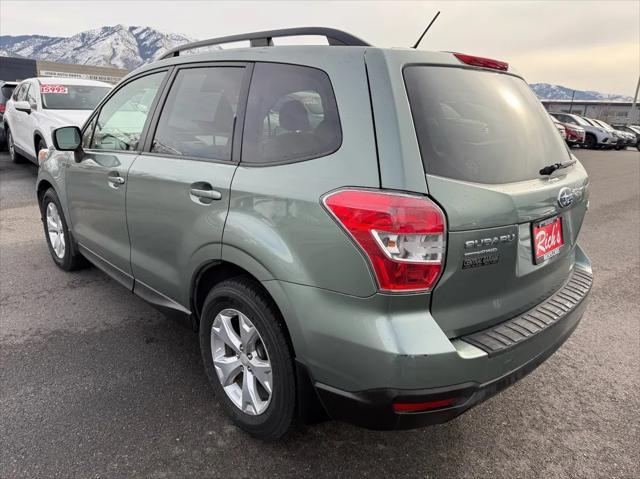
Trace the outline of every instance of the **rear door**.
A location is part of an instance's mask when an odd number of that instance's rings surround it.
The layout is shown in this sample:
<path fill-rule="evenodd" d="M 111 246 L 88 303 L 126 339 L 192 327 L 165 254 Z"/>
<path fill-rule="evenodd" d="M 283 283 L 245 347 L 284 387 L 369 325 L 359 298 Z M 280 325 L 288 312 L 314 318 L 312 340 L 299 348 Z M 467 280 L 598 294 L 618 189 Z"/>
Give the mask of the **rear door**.
<path fill-rule="evenodd" d="M 136 283 L 135 292 L 154 302 L 169 302 L 174 309 L 187 309 L 189 305 L 189 289 L 192 272 L 201 261 L 220 259 L 223 228 L 228 211 L 231 181 L 239 159 L 239 142 L 251 66 L 239 63 L 188 64 L 176 69 L 170 81 L 170 85 L 154 117 L 154 129 L 149 134 L 144 152 L 136 160 L 129 172 L 127 198 L 127 217 L 131 242 L 131 260 Z"/>
<path fill-rule="evenodd" d="M 486 69 L 425 65 L 413 65 L 404 68 L 403 74 L 430 196 L 441 205 L 447 216 L 448 230 L 446 267 L 431 296 L 431 313 L 449 337 L 456 337 L 508 319 L 529 309 L 547 297 L 567 280 L 574 263 L 575 245 L 586 209 L 586 173 L 579 163 L 548 176 L 539 172 L 544 166 L 572 161 L 571 155 L 547 113 L 523 80 L 516 76 Z"/>
<path fill-rule="evenodd" d="M 167 75 L 167 71 L 156 71 L 133 79 L 121 86 L 110 96 L 84 128 L 83 135 L 83 150 L 75 154 L 75 161 L 70 161 L 66 167 L 66 186 L 70 217 L 73 231 L 83 253 L 130 289 L 133 285 L 130 257 L 130 247 L 125 208 L 128 172 L 140 149 L 143 136 L 158 93 Z"/>

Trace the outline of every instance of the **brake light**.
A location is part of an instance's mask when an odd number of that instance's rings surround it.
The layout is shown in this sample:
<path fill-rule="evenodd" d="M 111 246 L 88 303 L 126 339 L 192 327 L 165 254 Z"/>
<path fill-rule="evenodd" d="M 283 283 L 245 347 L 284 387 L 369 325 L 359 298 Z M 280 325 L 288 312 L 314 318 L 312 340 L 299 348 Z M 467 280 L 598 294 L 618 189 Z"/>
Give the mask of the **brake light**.
<path fill-rule="evenodd" d="M 451 406 L 455 404 L 458 398 L 447 398 L 445 399 L 435 400 L 422 402 L 410 403 L 393 403 L 393 408 L 395 412 L 412 412 L 425 411 L 443 408 Z"/>
<path fill-rule="evenodd" d="M 373 267 L 379 289 L 385 291 L 429 291 L 435 284 L 443 268 L 445 251 L 445 216 L 436 204 L 426 197 L 366 190 L 342 190 L 331 194 L 323 198 L 325 206 L 344 229 L 348 232 L 363 251 Z"/>
<path fill-rule="evenodd" d="M 469 55 L 458 53 L 453 53 L 456 58 L 462 62 L 469 65 L 499 70 L 504 71 L 508 71 L 508 63 L 497 60 L 481 57 Z"/>
<path fill-rule="evenodd" d="M 0 113 L 5 113 L 6 107 L 6 105 L 2 103 L 0 103 Z"/>

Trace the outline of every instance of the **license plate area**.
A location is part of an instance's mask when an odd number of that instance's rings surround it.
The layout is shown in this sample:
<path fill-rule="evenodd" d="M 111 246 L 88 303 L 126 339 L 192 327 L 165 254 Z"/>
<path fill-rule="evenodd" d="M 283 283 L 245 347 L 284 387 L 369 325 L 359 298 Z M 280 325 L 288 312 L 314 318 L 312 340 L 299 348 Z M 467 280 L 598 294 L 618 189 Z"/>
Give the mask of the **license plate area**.
<path fill-rule="evenodd" d="M 556 256 L 561 252 L 564 241 L 562 224 L 562 220 L 561 216 L 556 216 L 540 221 L 532 223 L 532 247 L 534 264 L 539 264 L 548 260 Z"/>

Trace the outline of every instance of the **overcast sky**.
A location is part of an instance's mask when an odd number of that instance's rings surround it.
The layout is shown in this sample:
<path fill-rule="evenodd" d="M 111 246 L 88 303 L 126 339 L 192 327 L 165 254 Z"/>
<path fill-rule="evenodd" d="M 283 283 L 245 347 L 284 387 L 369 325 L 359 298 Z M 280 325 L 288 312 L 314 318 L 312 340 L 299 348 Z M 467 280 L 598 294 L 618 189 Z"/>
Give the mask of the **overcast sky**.
<path fill-rule="evenodd" d="M 219 2 L 209 1 L 28 1 L 0 0 L 0 35 L 35 34 L 69 36 L 86 29 L 115 24 L 150 26 L 166 32 L 177 32 L 199 39 L 259 30 L 301 26 L 327 26 L 346 30 L 377 46 L 409 46 L 413 44 L 435 12 L 441 10 L 441 15 L 421 44 L 422 49 L 457 51 L 509 61 L 530 82 L 546 82 L 587 90 L 633 95 L 640 71 L 640 4 L 639 0 L 619 1 L 459 1 L 388 2 L 358 1 L 354 2 L 252 1 Z"/>

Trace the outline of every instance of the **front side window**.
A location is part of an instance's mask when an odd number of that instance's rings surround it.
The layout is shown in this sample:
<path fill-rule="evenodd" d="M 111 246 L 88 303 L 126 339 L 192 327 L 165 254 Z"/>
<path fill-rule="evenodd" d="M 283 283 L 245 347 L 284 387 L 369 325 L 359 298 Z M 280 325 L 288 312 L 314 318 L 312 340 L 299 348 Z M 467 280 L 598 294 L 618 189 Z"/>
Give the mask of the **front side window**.
<path fill-rule="evenodd" d="M 97 149 L 121 151 L 137 150 L 139 141 L 152 104 L 163 80 L 166 72 L 159 72 L 139 78 L 128 83 L 120 89 L 110 98 L 106 102 L 100 110 L 91 143 L 91 149 Z"/>
<path fill-rule="evenodd" d="M 14 92 L 13 99 L 15 101 L 20 101 L 24 100 L 25 95 L 25 91 L 28 86 L 28 84 L 26 83 L 22 83 L 16 88 Z"/>
<path fill-rule="evenodd" d="M 202 67 L 182 69 L 178 72 L 166 100 L 151 147 L 151 152 L 180 156 L 230 161 L 235 116 L 237 111 L 241 85 L 245 69 L 241 67 Z"/>
<path fill-rule="evenodd" d="M 314 68 L 282 64 L 258 63 L 255 67 L 249 95 L 243 140 L 242 161 L 252 163 L 263 163 L 304 160 L 321 157 L 335 152 L 341 144 L 342 136 L 337 106 L 331 83 L 326 73 Z"/>
<path fill-rule="evenodd" d="M 42 104 L 45 109 L 58 110 L 93 110 L 110 90 L 110 87 L 80 85 L 46 84 L 40 84 L 40 91 L 42 98 Z"/>
<path fill-rule="evenodd" d="M 31 85 L 27 85 L 27 88 L 25 96 L 25 100 L 31 104 L 31 105 L 36 104 L 36 100 L 34 92 L 34 86 L 30 84 Z"/>

